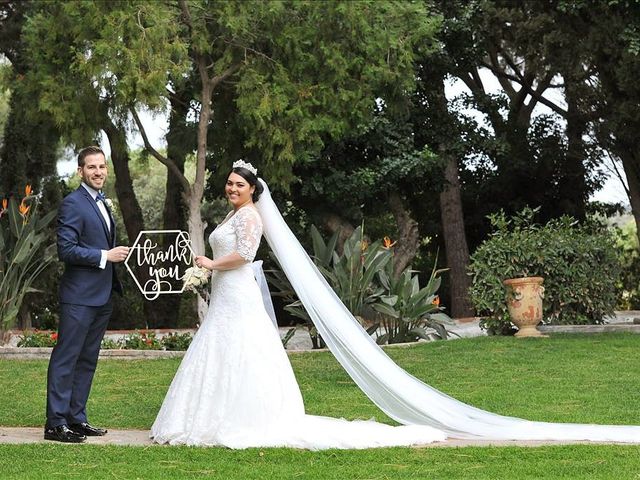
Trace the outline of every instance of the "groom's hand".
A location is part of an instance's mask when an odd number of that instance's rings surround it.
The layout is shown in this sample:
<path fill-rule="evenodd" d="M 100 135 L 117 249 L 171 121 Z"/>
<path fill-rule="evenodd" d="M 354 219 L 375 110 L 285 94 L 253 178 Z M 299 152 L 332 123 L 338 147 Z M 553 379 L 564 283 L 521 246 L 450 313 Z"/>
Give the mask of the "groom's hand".
<path fill-rule="evenodd" d="M 107 260 L 113 263 L 123 262 L 126 258 L 129 252 L 129 247 L 125 246 L 119 246 L 107 251 Z"/>

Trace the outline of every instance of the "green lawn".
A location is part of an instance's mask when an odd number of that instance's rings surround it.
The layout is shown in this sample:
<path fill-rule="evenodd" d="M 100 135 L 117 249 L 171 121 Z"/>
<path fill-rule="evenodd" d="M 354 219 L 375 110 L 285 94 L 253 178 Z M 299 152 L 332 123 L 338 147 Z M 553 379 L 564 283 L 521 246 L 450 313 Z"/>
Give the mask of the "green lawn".
<path fill-rule="evenodd" d="M 48 444 L 44 445 L 0 446 L 0 478 L 222 478 L 226 479 L 333 478 L 337 479 L 516 478 L 619 478 L 640 479 L 640 446 L 613 446 L 575 445 L 532 448 L 507 447 L 418 449 L 406 448 L 313 452 L 278 449 L 235 451 L 219 448 L 162 447 L 112 447 Z M 463 401 L 499 413 L 546 421 L 626 424 L 640 424 L 640 337 L 628 334 L 554 336 L 548 339 L 523 339 L 488 337 L 424 344 L 408 348 L 388 349 L 388 353 L 402 366 L 431 385 Z M 180 360 L 113 361 L 100 362 L 88 408 L 93 423 L 113 428 L 149 428 Z M 360 392 L 329 353 L 305 353 L 291 356 L 309 413 L 356 418 L 372 418 L 392 423 Z M 44 419 L 46 361 L 0 361 L 0 426 L 42 426 Z"/>

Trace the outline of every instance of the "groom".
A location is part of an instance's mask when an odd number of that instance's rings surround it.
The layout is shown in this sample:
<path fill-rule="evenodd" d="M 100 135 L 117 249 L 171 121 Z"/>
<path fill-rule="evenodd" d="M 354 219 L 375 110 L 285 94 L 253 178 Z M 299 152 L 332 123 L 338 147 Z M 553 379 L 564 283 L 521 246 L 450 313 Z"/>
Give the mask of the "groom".
<path fill-rule="evenodd" d="M 64 199 L 58 211 L 57 245 L 59 258 L 66 265 L 59 287 L 60 315 L 57 344 L 51 354 L 48 372 L 47 397 L 47 419 L 44 434 L 44 439 L 72 443 L 81 443 L 89 436 L 102 436 L 108 431 L 95 427 L 87 422 L 86 405 L 97 362 L 101 342 L 112 312 L 111 294 L 114 290 L 121 294 L 122 289 L 117 277 L 114 264 L 125 260 L 129 250 L 127 246 L 116 246 L 115 223 L 101 191 L 108 174 L 105 155 L 99 147 L 91 146 L 80 150 L 78 157 L 78 173 L 82 180 L 81 186 Z"/>

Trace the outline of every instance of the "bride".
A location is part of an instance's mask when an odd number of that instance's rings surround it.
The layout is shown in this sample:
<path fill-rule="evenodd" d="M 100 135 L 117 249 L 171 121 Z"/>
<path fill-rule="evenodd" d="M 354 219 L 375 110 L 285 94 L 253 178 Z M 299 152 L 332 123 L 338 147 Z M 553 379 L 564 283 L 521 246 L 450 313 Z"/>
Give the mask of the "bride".
<path fill-rule="evenodd" d="M 546 423 L 501 416 L 462 403 L 430 387 L 398 367 L 370 337 L 336 296 L 283 220 L 264 182 L 258 179 L 256 169 L 246 162 L 237 161 L 228 177 L 225 192 L 233 209 L 209 237 L 214 259 L 196 256 L 196 264 L 212 271 L 209 309 L 174 378 L 151 430 L 151 438 L 158 443 L 210 446 L 215 445 L 237 448 L 278 446 L 313 449 L 338 448 L 364 448 L 424 444 L 455 438 L 499 440 L 539 440 L 640 442 L 640 427 Z M 282 343 L 266 311 L 251 267 L 262 233 L 329 348 L 359 387 L 385 413 L 403 425 L 392 426 L 371 421 L 349 421 L 305 414 L 302 397 Z"/>

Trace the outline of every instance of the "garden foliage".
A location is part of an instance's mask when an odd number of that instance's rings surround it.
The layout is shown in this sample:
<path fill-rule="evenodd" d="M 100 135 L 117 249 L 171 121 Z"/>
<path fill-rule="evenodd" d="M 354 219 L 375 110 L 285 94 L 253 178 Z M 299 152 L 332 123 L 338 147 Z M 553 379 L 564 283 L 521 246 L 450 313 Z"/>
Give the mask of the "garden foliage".
<path fill-rule="evenodd" d="M 637 229 L 634 221 L 629 221 L 623 226 L 614 228 L 613 232 L 618 249 L 618 253 L 622 267 L 622 273 L 617 284 L 618 298 L 617 308 L 628 310 L 635 310 L 640 309 L 640 249 L 638 245 L 638 240 Z"/>
<path fill-rule="evenodd" d="M 58 336 L 57 332 L 40 331 L 36 329 L 32 331 L 25 331 L 18 341 L 17 346 L 20 347 L 52 347 L 56 345 Z"/>
<path fill-rule="evenodd" d="M 441 311 L 440 302 L 437 292 L 441 283 L 440 273 L 444 270 L 438 270 L 434 267 L 426 285 L 421 289 L 417 272 L 407 267 L 397 278 L 393 274 L 393 262 L 389 262 L 384 269 L 378 272 L 378 278 L 386 293 L 373 305 L 373 309 L 379 312 L 379 327 L 384 332 L 376 338 L 377 344 L 413 342 L 421 338 L 428 340 L 435 338 L 446 339 L 449 334 L 444 325 L 453 323 L 450 317 Z M 433 329 L 435 333 L 429 332 L 426 328 Z"/>
<path fill-rule="evenodd" d="M 193 334 L 189 332 L 172 332 L 159 338 L 153 331 L 141 331 L 137 330 L 118 340 L 108 338 L 104 338 L 101 345 L 101 349 L 154 350 L 181 351 L 187 350 L 193 338 Z M 53 332 L 34 330 L 25 330 L 20 337 L 17 347 L 52 347 L 56 345 L 58 337 L 57 332 Z"/>
<path fill-rule="evenodd" d="M 440 285 L 439 270 L 433 270 L 426 286 L 420 287 L 417 272 L 408 268 L 397 278 L 393 276 L 393 252 L 390 240 L 370 242 L 365 238 L 362 227 L 358 227 L 345 242 L 340 253 L 337 248 L 339 232 L 334 233 L 326 243 L 314 225 L 311 230 L 314 251 L 313 260 L 344 305 L 357 318 L 370 334 L 378 333 L 376 340 L 379 344 L 415 341 L 419 339 L 446 338 L 448 333 L 443 325 L 451 320 L 442 311 L 436 293 Z M 285 310 L 306 322 L 314 348 L 321 348 L 325 346 L 314 325 L 283 273 L 279 271 L 270 271 L 269 280 L 276 290 L 274 295 L 282 297 L 286 303 Z M 435 330 L 435 334 L 430 333 L 425 327 Z"/>
<path fill-rule="evenodd" d="M 543 303 L 543 322 L 555 324 L 601 324 L 605 317 L 612 314 L 616 303 L 616 283 L 620 274 L 620 265 L 612 235 L 603 227 L 591 222 L 581 224 L 567 216 L 552 220 L 542 226 L 532 221 L 537 210 L 526 208 L 509 220 L 503 212 L 489 216 L 494 232 L 478 248 L 471 257 L 470 273 L 472 277 L 470 296 L 478 314 L 484 317 L 481 324 L 492 333 L 508 332 L 511 326 L 505 300 L 506 290 L 502 282 L 506 279 L 519 277 L 540 276 L 544 278 L 545 295 Z"/>
<path fill-rule="evenodd" d="M 55 244 L 47 244 L 49 240 L 46 229 L 57 213 L 52 211 L 40 218 L 36 209 L 37 205 L 37 199 L 28 185 L 25 189 L 25 196 L 19 204 L 14 198 L 3 199 L 0 208 L 0 330 L 6 330 L 12 328 L 15 324 L 26 294 L 38 291 L 31 286 L 36 278 L 54 261 L 55 249 Z"/>

